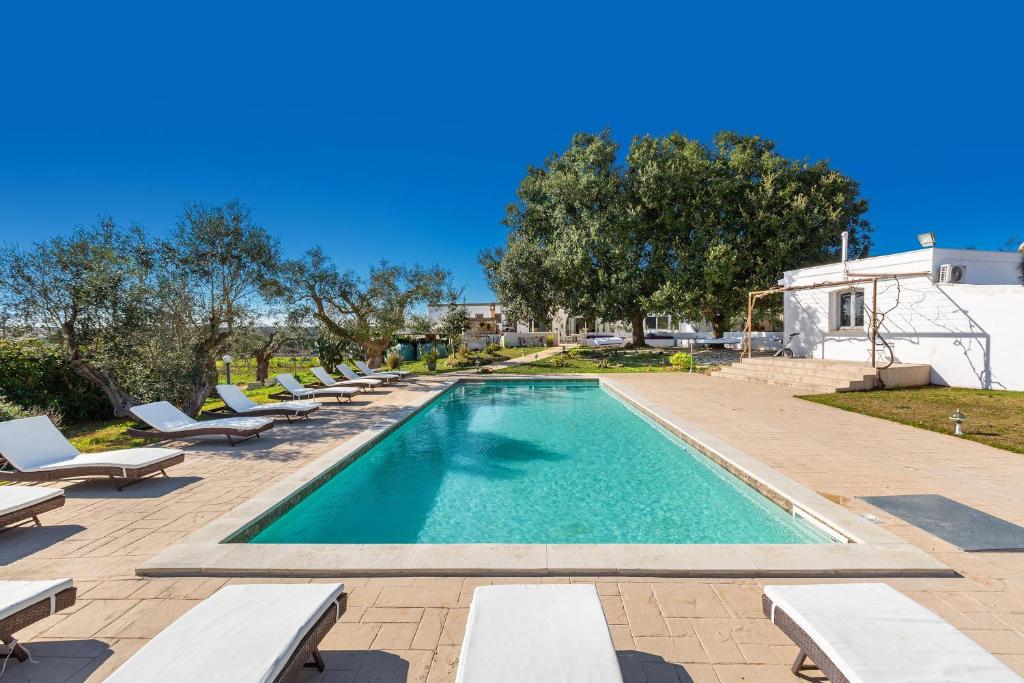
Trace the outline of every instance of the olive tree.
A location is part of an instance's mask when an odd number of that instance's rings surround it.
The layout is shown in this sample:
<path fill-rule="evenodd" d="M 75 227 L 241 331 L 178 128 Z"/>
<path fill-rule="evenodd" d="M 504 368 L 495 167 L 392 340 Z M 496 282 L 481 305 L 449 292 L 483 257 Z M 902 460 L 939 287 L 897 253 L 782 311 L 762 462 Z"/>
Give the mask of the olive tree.
<path fill-rule="evenodd" d="M 397 332 L 404 327 L 412 309 L 419 304 L 450 300 L 454 295 L 449 272 L 438 267 L 400 266 L 384 261 L 370 268 L 367 277 L 361 277 L 353 271 L 340 271 L 319 246 L 307 251 L 304 259 L 288 261 L 281 270 L 280 288 L 291 296 L 291 300 L 338 340 L 356 343 L 363 351 L 364 359 L 374 366 L 380 365 Z"/>

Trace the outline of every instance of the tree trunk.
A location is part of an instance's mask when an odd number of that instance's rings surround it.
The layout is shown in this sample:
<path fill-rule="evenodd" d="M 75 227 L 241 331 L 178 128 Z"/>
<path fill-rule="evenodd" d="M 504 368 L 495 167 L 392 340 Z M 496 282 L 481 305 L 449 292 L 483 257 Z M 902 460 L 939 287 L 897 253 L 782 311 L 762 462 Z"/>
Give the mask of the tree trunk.
<path fill-rule="evenodd" d="M 365 354 L 365 362 L 372 368 L 380 367 L 383 363 L 384 355 L 390 344 L 390 340 L 368 340 L 362 342 Z"/>
<path fill-rule="evenodd" d="M 724 334 L 727 323 L 725 316 L 721 314 L 713 314 L 710 320 L 712 326 L 714 338 L 722 338 Z M 723 349 L 725 348 L 725 344 L 712 344 L 709 348 Z"/>
<path fill-rule="evenodd" d="M 269 367 L 272 354 L 261 351 L 257 351 L 254 356 L 256 363 L 256 374 L 255 378 L 257 382 L 263 383 L 269 378 Z"/>
<path fill-rule="evenodd" d="M 642 311 L 638 313 L 634 313 L 631 319 L 633 343 L 634 347 L 641 347 L 646 346 L 644 328 L 644 323 L 645 315 Z"/>
<path fill-rule="evenodd" d="M 212 358 L 198 359 L 196 377 L 191 386 L 185 403 L 181 408 L 183 412 L 193 417 L 197 416 L 217 382 L 218 378 L 216 365 Z"/>
<path fill-rule="evenodd" d="M 74 373 L 98 387 L 105 394 L 109 401 L 114 415 L 123 418 L 131 417 L 130 408 L 140 404 L 139 400 L 124 390 L 118 382 L 107 373 L 94 367 L 80 359 L 73 358 L 70 363 Z"/>

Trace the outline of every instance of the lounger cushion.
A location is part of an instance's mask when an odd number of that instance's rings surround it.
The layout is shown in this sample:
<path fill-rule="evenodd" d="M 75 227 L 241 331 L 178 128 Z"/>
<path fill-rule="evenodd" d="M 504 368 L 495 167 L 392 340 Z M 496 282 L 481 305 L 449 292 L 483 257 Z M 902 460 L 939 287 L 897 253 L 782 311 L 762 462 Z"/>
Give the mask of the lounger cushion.
<path fill-rule="evenodd" d="M 309 410 L 315 410 L 319 409 L 321 404 L 315 401 L 283 401 L 278 403 L 258 405 L 252 409 L 255 413 L 262 409 L 289 410 L 293 410 L 297 412 L 301 412 Z"/>
<path fill-rule="evenodd" d="M 479 587 L 474 592 L 460 657 L 456 683 L 522 683 L 567 683 L 571 681 L 586 681 L 590 683 L 622 683 L 621 672 L 596 588 L 592 585 L 547 584 L 543 585 L 504 585 Z"/>
<path fill-rule="evenodd" d="M 988 683 L 1019 683 L 1022 679 L 1001 662 L 951 625 L 918 603 L 885 584 L 768 585 L 764 592 L 774 604 L 774 609 L 782 609 L 822 650 L 852 683 L 903 683 L 922 681 L 961 683 L 984 681 Z"/>
<path fill-rule="evenodd" d="M 244 412 L 259 405 L 253 401 L 248 397 L 235 385 L 231 384 L 225 385 L 217 385 L 216 390 L 218 394 L 228 407 L 237 412 Z"/>
<path fill-rule="evenodd" d="M 62 496 L 64 491 L 58 488 L 27 486 L 10 486 L 0 486 L 0 516 L 4 515 Z"/>
<path fill-rule="evenodd" d="M 26 418 L 0 422 L 0 454 L 9 461 L 12 466 L 22 471 L 33 471 L 49 464 L 73 458 L 80 453 L 60 432 L 46 416 L 35 416 Z"/>
<path fill-rule="evenodd" d="M 360 377 L 345 364 L 340 364 L 336 366 L 338 371 L 352 383 L 360 383 L 366 386 L 376 386 L 382 384 L 384 380 L 380 379 L 374 379 L 367 377 Z"/>
<path fill-rule="evenodd" d="M 60 592 L 73 586 L 73 581 L 69 577 L 55 580 L 0 581 L 0 620 L 5 619 L 19 611 L 47 598 L 53 598 Z"/>
<path fill-rule="evenodd" d="M 291 655 L 322 614 L 343 592 L 342 584 L 254 584 L 225 587 L 175 621 L 139 650 L 108 678 L 108 682 L 153 682 L 216 681 L 220 683 L 256 683 L 274 680 L 287 663 Z"/>
<path fill-rule="evenodd" d="M 170 434 L 179 431 L 187 431 L 193 429 L 219 429 L 245 431 L 258 429 L 274 422 L 272 418 L 251 416 L 247 417 L 241 416 L 198 421 L 187 427 L 183 427 L 167 430 Z"/>
<path fill-rule="evenodd" d="M 171 431 L 177 429 L 190 428 L 194 426 L 196 421 L 165 400 L 130 408 L 130 412 L 138 418 L 152 427 L 160 431 Z"/>
<path fill-rule="evenodd" d="M 70 459 L 25 471 L 46 471 L 79 468 L 84 467 L 116 467 L 126 470 L 136 469 L 155 464 L 166 459 L 183 453 L 181 449 L 161 448 L 133 448 L 116 451 L 93 453 L 81 453 Z"/>

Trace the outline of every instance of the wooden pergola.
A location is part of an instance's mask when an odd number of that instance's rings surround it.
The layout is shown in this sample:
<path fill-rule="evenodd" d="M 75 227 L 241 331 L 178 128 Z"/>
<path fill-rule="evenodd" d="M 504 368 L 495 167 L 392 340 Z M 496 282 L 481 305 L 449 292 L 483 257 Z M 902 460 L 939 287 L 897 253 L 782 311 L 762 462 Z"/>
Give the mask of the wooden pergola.
<path fill-rule="evenodd" d="M 872 367 L 877 367 L 877 344 L 879 333 L 879 319 L 877 307 L 877 285 L 880 280 L 897 280 L 904 278 L 931 276 L 931 271 L 907 273 L 868 273 L 862 274 L 842 280 L 824 282 L 807 285 L 784 286 L 763 290 L 752 291 L 748 293 L 748 307 L 747 316 L 744 332 L 744 350 L 748 358 L 752 357 L 752 330 L 754 309 L 758 301 L 767 296 L 797 291 L 843 287 L 871 283 L 872 291 L 871 320 L 869 330 L 871 342 L 871 359 Z"/>

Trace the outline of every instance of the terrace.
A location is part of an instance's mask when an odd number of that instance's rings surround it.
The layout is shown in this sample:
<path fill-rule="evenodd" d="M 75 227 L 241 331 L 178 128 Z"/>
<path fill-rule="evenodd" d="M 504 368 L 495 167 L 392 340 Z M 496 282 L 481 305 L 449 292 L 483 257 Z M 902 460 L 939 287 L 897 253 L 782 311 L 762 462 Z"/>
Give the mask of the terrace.
<path fill-rule="evenodd" d="M 18 633 L 39 664 L 10 663 L 5 680 L 100 680 L 172 621 L 226 584 L 253 582 L 303 582 L 328 580 L 297 574 L 267 578 L 251 568 L 190 576 L 139 576 L 139 569 L 201 528 L 224 519 L 271 487 L 356 439 L 367 429 L 391 421 L 424 401 L 452 376 L 426 377 L 341 408 L 324 407 L 312 424 L 280 424 L 263 438 L 232 449 L 217 441 L 188 443 L 186 460 L 165 479 L 150 480 L 116 494 L 105 482 L 68 483 L 66 507 L 44 514 L 42 528 L 14 528 L 0 535 L 0 569 L 4 578 L 73 577 L 79 589 L 78 604 Z M 901 577 L 894 566 L 882 580 L 939 614 L 1017 671 L 1024 671 L 1024 580 L 1018 555 L 1011 553 L 966 553 L 869 505 L 859 497 L 900 493 L 938 493 L 1017 523 L 1024 523 L 1024 510 L 1015 494 L 1024 482 L 1024 463 L 1014 453 L 800 400 L 783 387 L 763 386 L 693 374 L 640 372 L 615 375 L 614 385 L 670 422 L 700 427 L 703 437 L 735 449 L 841 507 L 844 515 L 872 514 L 879 519 L 877 528 L 950 570 L 947 576 Z M 300 680 L 347 681 L 453 680 L 473 588 L 501 582 L 595 582 L 627 681 L 789 681 L 795 646 L 761 615 L 760 597 L 763 585 L 789 582 L 786 576 L 692 571 L 688 577 L 666 576 L 664 566 L 648 575 L 632 572 L 565 571 L 531 576 L 508 576 L 500 568 L 474 574 L 391 570 L 388 576 L 340 575 L 350 593 L 348 610 L 322 643 L 326 673 L 307 672 Z M 856 581 L 860 578 L 828 576 L 831 567 L 821 566 L 799 582 Z"/>

